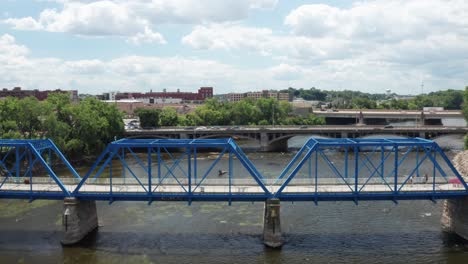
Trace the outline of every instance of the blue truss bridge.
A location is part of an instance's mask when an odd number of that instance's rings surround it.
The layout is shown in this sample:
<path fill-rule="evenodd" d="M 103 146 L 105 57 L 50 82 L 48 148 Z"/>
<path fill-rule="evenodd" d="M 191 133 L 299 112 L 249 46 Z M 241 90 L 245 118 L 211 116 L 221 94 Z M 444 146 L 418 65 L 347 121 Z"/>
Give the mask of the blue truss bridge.
<path fill-rule="evenodd" d="M 262 201 L 273 198 L 285 201 L 340 201 L 385 200 L 393 201 L 415 199 L 443 199 L 468 196 L 468 185 L 438 145 L 432 141 L 420 138 L 404 139 L 334 139 L 310 138 L 278 175 L 265 177 L 249 159 L 232 138 L 222 139 L 123 139 L 110 143 L 85 175 L 79 175 L 51 140 L 0 140 L 0 198 L 41 199 L 62 199 L 73 196 L 82 200 L 133 201 L 194 201 Z"/>

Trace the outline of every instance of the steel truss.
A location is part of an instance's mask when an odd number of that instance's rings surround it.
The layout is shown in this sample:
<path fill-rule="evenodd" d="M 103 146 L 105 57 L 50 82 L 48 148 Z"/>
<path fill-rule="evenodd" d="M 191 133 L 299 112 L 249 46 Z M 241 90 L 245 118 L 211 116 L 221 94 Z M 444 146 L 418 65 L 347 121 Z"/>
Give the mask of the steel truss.
<path fill-rule="evenodd" d="M 134 200 L 151 202 L 159 200 L 210 201 L 261 201 L 270 198 L 277 198 L 287 201 L 331 201 L 388 200 L 428 199 L 433 200 L 468 196 L 467 184 L 438 145 L 432 141 L 419 138 L 409 139 L 332 139 L 310 138 L 287 165 L 277 179 L 265 179 L 234 141 L 230 139 L 123 139 L 110 143 L 82 179 L 51 140 L 0 140 L 0 198 L 45 199 L 62 199 L 66 197 L 78 197 L 82 199 L 115 201 L 120 200 Z M 52 166 L 52 157 L 57 158 L 71 174 L 71 178 L 58 177 Z M 207 158 L 206 151 L 214 152 L 213 158 Z M 42 170 L 41 175 L 35 175 L 38 167 Z"/>
<path fill-rule="evenodd" d="M 406 139 L 334 139 L 310 138 L 287 165 L 275 182 L 279 187 L 274 193 L 274 197 L 282 200 L 303 201 L 329 201 L 350 200 L 356 203 L 360 200 L 393 200 L 396 204 L 398 200 L 421 199 L 443 199 L 464 196 L 468 195 L 468 186 L 463 178 L 454 167 L 441 148 L 433 141 L 420 138 Z M 416 162 L 403 172 L 402 164 L 408 165 L 408 159 L 409 154 L 414 154 Z M 309 187 L 300 189 L 294 181 L 301 171 L 304 176 L 300 185 Z M 370 159 L 377 154 L 380 154 L 377 161 Z M 339 161 L 332 161 L 333 156 L 338 156 Z M 344 164 L 340 167 L 335 165 L 336 162 Z M 328 168 L 329 173 L 322 172 Z M 430 174 L 426 171 L 431 167 Z M 421 170 L 426 170 L 423 176 Z M 290 188 L 295 185 L 296 189 Z"/>
<path fill-rule="evenodd" d="M 182 200 L 190 202 L 199 200 L 212 201 L 258 201 L 268 199 L 271 195 L 265 184 L 264 179 L 240 148 L 232 139 L 182 139 L 178 140 L 162 139 L 122 139 L 109 144 L 76 188 L 72 195 L 85 199 L 104 200 L 144 200 L 150 203 L 155 200 Z M 208 166 L 202 170 L 198 167 L 199 153 L 208 150 L 217 150 L 217 158 Z M 213 180 L 214 169 L 224 156 L 228 156 L 228 171 L 219 171 L 219 175 L 225 175 L 225 177 Z M 247 173 L 251 184 L 241 183 L 248 181 L 237 179 L 238 174 L 234 170 L 234 162 L 240 163 Z M 96 184 L 102 184 L 101 189 L 109 191 L 101 192 L 91 187 Z M 130 166 L 127 161 L 130 157 L 139 166 Z M 107 177 L 101 179 L 105 170 L 108 170 Z M 120 174 L 115 172 L 115 166 L 122 166 L 118 170 Z M 244 192 L 238 192 L 241 185 Z"/>
<path fill-rule="evenodd" d="M 17 198 L 34 200 L 35 199 L 62 199 L 71 195 L 73 188 L 67 187 L 63 181 L 63 177 L 59 177 L 53 168 L 53 163 L 59 163 L 65 166 L 66 170 L 72 175 L 71 181 L 77 181 L 82 179 L 53 142 L 49 139 L 25 140 L 20 140 L 0 139 L 0 198 Z M 50 191 L 50 188 L 39 188 L 45 185 L 56 187 L 54 191 Z M 41 171 L 41 177 L 38 177 L 36 170 Z"/>

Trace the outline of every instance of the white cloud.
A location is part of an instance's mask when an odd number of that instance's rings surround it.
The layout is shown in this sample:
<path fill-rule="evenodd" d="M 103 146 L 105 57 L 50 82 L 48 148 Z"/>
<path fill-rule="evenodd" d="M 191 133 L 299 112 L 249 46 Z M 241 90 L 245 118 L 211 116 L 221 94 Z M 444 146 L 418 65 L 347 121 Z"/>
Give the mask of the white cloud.
<path fill-rule="evenodd" d="M 0 36 L 0 56 L 11 57 L 22 57 L 26 56 L 29 52 L 28 48 L 22 45 L 17 44 L 15 38 L 11 35 L 7 34 L 3 34 L 5 35 Z"/>
<path fill-rule="evenodd" d="M 297 34 L 315 37 L 326 36 L 334 36 L 338 38 L 349 38 L 382 42 L 388 42 L 399 41 L 403 39 L 423 39 L 428 35 L 444 33 L 448 30 L 466 34 L 468 23 L 466 18 L 468 14 L 468 2 L 461 0 L 430 0 L 420 1 L 414 0 L 410 1 L 402 0 L 391 1 L 379 0 L 358 2 L 350 8 L 343 9 L 321 4 L 302 5 L 290 12 L 283 21 Z"/>
<path fill-rule="evenodd" d="M 166 40 L 161 34 L 155 31 L 155 27 L 161 24 L 200 23 L 212 21 L 218 22 L 240 20 L 246 18 L 251 10 L 262 8 L 273 8 L 278 0 L 229 0 L 225 1 L 213 0 L 201 0 L 197 1 L 187 0 L 174 1 L 170 0 L 135 0 L 131 1 L 125 0 L 101 0 L 97 1 L 87 0 L 45 0 L 56 2 L 63 5 L 62 9 L 46 9 L 41 12 L 37 19 L 30 17 L 4 19 L 2 22 L 9 25 L 18 30 L 45 30 L 51 32 L 65 32 L 82 36 L 119 36 L 127 38 L 127 42 L 135 44 L 154 43 L 165 44 Z"/>
<path fill-rule="evenodd" d="M 294 66 L 286 64 L 280 64 L 276 66 L 275 66 L 270 69 L 271 74 L 273 79 L 280 80 L 287 80 L 285 81 L 301 79 L 302 75 L 302 69 L 296 66 Z"/>
<path fill-rule="evenodd" d="M 164 58 L 153 56 L 124 56 L 108 60 L 66 60 L 55 58 L 40 58 L 29 56 L 29 49 L 17 43 L 11 35 L 3 35 L 0 39 L 0 65 L 0 84 L 13 86 L 21 84 L 29 88 L 79 88 L 81 92 L 97 93 L 110 90 L 143 90 L 167 88 L 193 90 L 202 85 L 214 85 L 217 93 L 232 91 L 243 91 L 265 89 L 280 89 L 290 86 L 307 88 L 313 86 L 325 89 L 355 89 L 369 91 L 383 91 L 388 88 L 400 93 L 418 93 L 420 82 L 423 77 L 427 91 L 446 88 L 461 88 L 467 85 L 468 61 L 468 2 L 457 0 L 439 1 L 435 0 L 421 1 L 387 1 L 379 0 L 358 2 L 347 9 L 326 5 L 304 5 L 292 10 L 284 19 L 285 30 L 265 27 L 246 26 L 245 18 L 258 8 L 273 8 L 277 2 L 265 0 L 251 1 L 244 0 L 223 2 L 213 0 L 187 1 L 134 0 L 72 1 L 62 0 L 63 8 L 45 10 L 35 18 L 11 18 L 2 21 L 22 30 L 43 30 L 89 36 L 120 36 L 130 43 L 138 45 L 146 43 L 165 43 L 166 39 L 155 29 L 164 24 L 194 23 L 193 30 L 182 38 L 181 43 L 193 49 L 225 51 L 228 56 L 222 56 L 220 60 L 179 57 L 176 53 L 166 54 Z M 262 63 L 272 61 L 271 65 L 255 69 L 250 63 L 259 58 Z M 245 65 L 234 66 L 221 61 L 227 57 L 242 61 Z M 184 54 L 212 57 L 212 52 L 193 53 L 189 48 Z"/>
<path fill-rule="evenodd" d="M 145 27 L 144 32 L 140 32 L 133 36 L 128 39 L 128 41 L 136 45 L 139 45 L 143 43 L 155 43 L 166 44 L 167 42 L 161 34 L 157 32 L 153 32 L 149 27 Z"/>
<path fill-rule="evenodd" d="M 453 67 L 444 69 L 453 71 L 445 75 L 439 74 L 440 65 L 432 64 L 424 68 L 400 65 L 381 61 L 373 61 L 365 59 L 350 59 L 328 60 L 317 64 L 307 65 L 298 65 L 283 63 L 267 68 L 253 69 L 244 69 L 214 60 L 178 57 L 134 56 L 124 56 L 109 60 L 65 60 L 51 57 L 39 58 L 30 56 L 28 48 L 17 43 L 13 36 L 6 34 L 0 37 L 0 76 L 0 82 L 3 87 L 21 86 L 28 89 L 78 89 L 80 93 L 89 93 L 96 94 L 112 90 L 129 91 L 156 91 L 165 88 L 172 90 L 180 89 L 193 92 L 200 86 L 215 86 L 215 93 L 239 92 L 264 89 L 282 89 L 290 86 L 309 88 L 313 86 L 325 89 L 355 89 L 374 92 L 383 91 L 388 88 L 398 93 L 417 93 L 423 75 L 427 91 L 444 88 L 462 88 L 466 83 L 466 75 L 462 73 L 468 62 L 461 60 Z"/>
<path fill-rule="evenodd" d="M 3 20 L 4 23 L 12 25 L 15 29 L 28 30 L 45 30 L 51 32 L 65 32 L 82 36 L 115 36 L 126 37 L 129 42 L 137 44 L 144 43 L 157 43 L 162 44 L 166 43 L 164 37 L 159 33 L 153 31 L 148 20 L 139 16 L 125 5 L 108 0 L 83 2 L 73 1 L 65 2 L 62 10 L 50 9 L 46 9 L 41 12 L 37 20 L 30 17 L 22 18 L 12 18 Z"/>
<path fill-rule="evenodd" d="M 13 18 L 5 19 L 3 22 L 10 25 L 15 29 L 22 30 L 38 30 L 43 29 L 42 25 L 34 19 L 31 17 L 26 17 L 24 18 L 15 19 Z"/>
<path fill-rule="evenodd" d="M 260 28 L 248 27 L 237 24 L 225 24 L 212 24 L 205 26 L 196 26 L 192 32 L 182 38 L 182 43 L 196 49 L 204 49 L 243 50 L 253 51 L 265 56 L 286 56 L 290 59 L 308 61 L 310 62 L 320 60 L 335 58 L 343 55 L 344 50 L 348 50 L 354 45 L 349 41 L 335 41 L 335 39 L 329 38 L 312 39 L 304 36 L 284 35 L 274 34 L 272 30 L 268 28 Z"/>
<path fill-rule="evenodd" d="M 268 28 L 249 27 L 238 23 L 198 25 L 182 39 L 182 43 L 195 49 L 237 51 L 248 51 L 257 53 L 262 56 L 269 56 L 280 63 L 275 69 L 280 72 L 286 71 L 288 65 L 296 68 L 301 74 L 299 80 L 307 80 L 307 76 L 321 76 L 313 80 L 318 83 L 322 77 L 327 77 L 329 83 L 334 83 L 342 87 L 350 87 L 350 83 L 344 84 L 344 77 L 362 84 L 356 88 L 367 87 L 371 90 L 380 85 L 374 79 L 384 83 L 379 86 L 389 86 L 397 92 L 396 86 L 402 87 L 404 82 L 420 82 L 422 78 L 434 81 L 441 89 L 457 83 L 459 88 L 465 86 L 468 69 L 468 2 L 456 0 L 444 1 L 433 0 L 427 1 L 389 1 L 377 0 L 359 2 L 348 8 L 340 8 L 327 5 L 303 5 L 293 10 L 285 17 L 284 22 L 291 30 L 290 34 L 276 32 Z M 286 74 L 284 80 L 297 77 L 291 77 Z M 275 79 L 280 79 L 278 74 Z"/>
<path fill-rule="evenodd" d="M 256 50 L 263 54 L 270 54 L 271 50 L 271 46 L 270 44 L 273 34 L 271 29 L 263 28 L 251 28 L 233 24 L 213 24 L 209 26 L 196 26 L 192 32 L 182 38 L 182 43 L 190 46 L 196 49 L 221 49 L 228 50 L 239 49 Z"/>

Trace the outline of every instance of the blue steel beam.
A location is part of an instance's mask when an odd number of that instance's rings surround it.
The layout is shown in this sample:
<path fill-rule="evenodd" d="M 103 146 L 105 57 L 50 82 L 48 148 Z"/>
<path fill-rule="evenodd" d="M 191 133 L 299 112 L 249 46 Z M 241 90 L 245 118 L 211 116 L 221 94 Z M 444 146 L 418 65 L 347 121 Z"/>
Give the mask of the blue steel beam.
<path fill-rule="evenodd" d="M 232 139 L 227 139 L 205 139 L 201 140 L 195 139 L 182 140 L 126 139 L 113 142 L 109 145 L 104 154 L 101 155 L 85 177 L 83 179 L 73 193 L 77 196 L 81 197 L 94 194 L 81 191 L 80 189 L 85 181 L 90 177 L 92 171 L 98 170 L 94 175 L 94 178 L 100 177 L 104 167 L 113 165 L 110 161 L 113 157 L 112 153 L 117 156 L 125 171 L 129 170 L 140 186 L 144 188 L 145 192 L 140 193 L 126 194 L 136 196 L 141 195 L 146 197 L 145 199 L 155 200 L 159 196 L 173 197 L 173 194 L 166 193 L 157 191 L 158 187 L 163 185 L 166 178 L 171 175 L 183 191 L 177 192 L 177 196 L 187 198 L 190 204 L 191 197 L 208 197 L 219 194 L 199 193 L 194 193 L 205 181 L 207 177 L 222 157 L 225 152 L 229 152 L 231 162 L 228 183 L 228 192 L 221 194 L 231 198 L 234 194 L 231 190 L 233 173 L 232 156 L 235 155 L 241 164 L 246 168 L 250 175 L 264 192 L 263 197 L 272 197 L 265 185 L 263 177 L 242 151 Z M 197 149 L 201 148 L 205 149 L 213 148 L 222 149 L 220 155 L 209 167 L 200 179 L 192 183 L 192 178 L 196 177 L 197 163 Z M 138 177 L 132 170 L 122 155 L 118 154 L 120 149 L 127 149 L 136 162 L 145 172 L 148 178 L 148 186 L 151 184 L 152 189 L 147 190 Z M 157 148 L 158 184 L 154 184 L 151 178 L 157 176 L 152 174 L 150 165 L 152 153 Z M 146 150 L 148 163 L 146 167 L 136 153 L 142 150 Z M 170 151 L 168 151 L 174 149 L 185 149 L 182 155 L 176 160 Z M 173 162 L 170 167 L 161 157 L 160 149 L 164 151 Z M 185 179 L 184 185 L 174 172 L 177 168 L 181 171 Z M 114 192 L 107 194 L 99 194 L 107 197 L 106 199 L 112 200 L 120 194 Z M 187 159 L 187 171 L 180 166 L 180 161 Z M 168 172 L 161 178 L 161 166 L 165 167 Z M 107 154 L 107 159 L 102 165 L 98 165 L 103 161 Z M 185 187 L 188 182 L 188 189 Z M 234 200 L 238 199 L 233 197 Z"/>
<path fill-rule="evenodd" d="M 412 139 L 352 139 L 323 139 L 319 139 L 309 140 L 304 146 L 313 142 L 317 144 L 313 151 L 316 152 L 316 157 L 320 154 L 332 170 L 336 177 L 344 181 L 350 191 L 345 193 L 326 193 L 317 191 L 317 184 L 320 178 L 317 174 L 318 163 L 315 166 L 315 188 L 309 192 L 303 193 L 284 192 L 285 189 L 296 175 L 303 164 L 311 157 L 311 152 L 303 157 L 304 147 L 299 151 L 278 178 L 277 181 L 284 177 L 288 171 L 295 165 L 295 169 L 289 175 L 287 179 L 275 194 L 276 198 L 291 200 L 310 200 L 316 202 L 322 200 L 349 200 L 357 202 L 357 200 L 387 199 L 395 201 L 401 199 L 416 199 L 419 197 L 422 199 L 438 199 L 442 197 L 449 197 L 468 196 L 468 187 L 466 183 L 453 166 L 438 145 L 432 141 L 418 138 Z M 408 191 L 402 192 L 401 190 L 418 169 L 424 161 L 429 159 L 434 164 L 434 171 L 438 171 L 445 178 L 447 175 L 438 162 L 432 155 L 438 152 L 447 164 L 449 168 L 460 181 L 464 188 L 463 190 L 455 190 L 437 191 L 435 187 L 436 183 L 434 178 L 432 182 L 432 192 L 424 192 L 412 191 L 412 194 L 408 196 Z M 354 178 L 356 187 L 352 188 L 336 167 L 328 158 L 323 149 L 344 148 L 345 154 L 345 172 L 347 172 L 348 148 L 355 148 Z M 400 167 L 414 149 L 423 149 L 426 155 L 421 159 L 418 155 L 418 161 L 414 169 L 400 182 L 402 176 Z M 380 174 L 381 178 L 386 182 L 389 188 L 388 192 L 380 192 L 363 191 L 364 187 L 375 174 Z M 374 147 L 374 153 L 377 148 L 381 148 L 380 163 L 377 168 L 365 153 L 363 158 L 359 159 L 359 147 Z M 386 178 L 383 169 L 386 161 L 392 152 L 394 155 L 394 166 Z M 365 165 L 371 174 L 366 180 L 359 190 L 358 188 L 358 182 L 360 178 L 360 171 Z M 394 187 L 390 187 L 385 179 L 392 174 Z M 386 147 L 392 147 L 388 154 L 384 154 Z M 402 149 L 407 149 L 402 155 L 399 155 Z M 308 173 L 312 173 L 313 169 L 309 168 Z M 296 165 L 299 159 L 302 160 Z"/>
<path fill-rule="evenodd" d="M 440 148 L 432 141 L 417 138 L 411 139 L 318 139 L 311 138 L 303 147 L 282 172 L 277 180 L 288 176 L 276 193 L 269 192 L 265 185 L 265 180 L 261 174 L 232 139 L 209 139 L 163 140 L 145 139 L 141 140 L 127 139 L 112 142 L 100 156 L 72 193 L 68 191 L 49 165 L 42 157 L 42 151 L 49 149 L 58 150 L 50 140 L 0 140 L 0 146 L 15 148 L 17 160 L 27 156 L 31 167 L 37 162 L 42 165 L 50 176 L 61 189 L 61 192 L 39 192 L 32 189 L 32 169 L 27 167 L 25 176 L 29 174 L 30 182 L 30 191 L 0 191 L 0 198 L 59 199 L 68 196 L 75 196 L 83 199 L 104 200 L 114 201 L 119 200 L 138 200 L 145 201 L 172 200 L 199 201 L 260 201 L 273 197 L 288 201 L 338 201 L 383 200 L 440 199 L 468 196 L 468 187 L 464 179 L 453 166 Z M 196 178 L 197 158 L 196 152 L 200 148 L 212 148 L 223 149 L 229 153 L 229 168 L 228 191 L 224 193 L 193 192 L 201 185 L 216 163 L 207 171 L 199 182 L 192 182 L 192 177 Z M 346 151 L 350 148 L 355 149 L 354 180 L 354 186 L 348 193 L 318 192 L 319 181 L 321 176 L 318 171 L 318 156 L 320 155 L 331 168 L 337 177 L 343 180 L 350 187 L 347 181 L 332 162 L 328 158 L 324 150 L 330 148 L 345 148 L 346 161 L 350 152 Z M 93 179 L 100 177 L 104 169 L 108 167 L 112 173 L 112 161 L 116 154 L 124 169 L 129 169 L 132 175 L 145 191 L 140 193 L 120 193 L 112 190 L 112 183 L 110 192 L 99 193 L 81 192 L 80 189 L 96 169 Z M 419 168 L 423 162 L 429 160 L 434 164 L 433 186 L 432 191 L 401 191 L 403 187 Z M 262 190 L 260 193 L 232 193 L 233 172 L 232 159 L 234 155 Z M 395 187 L 387 192 L 375 192 L 363 191 L 364 186 L 378 173 L 384 181 L 386 177 L 383 168 L 390 153 L 394 153 L 395 159 L 393 168 L 389 174 L 393 176 Z M 306 162 L 310 165 L 308 171 L 310 179 L 315 179 L 315 184 L 310 192 L 304 193 L 283 192 Z M 444 178 L 448 175 L 434 155 L 438 154 L 447 165 L 450 171 L 459 179 L 464 189 L 456 190 L 435 190 L 435 172 L 439 172 Z M 156 192 L 151 177 L 158 177 L 160 185 L 168 175 L 172 175 L 184 191 L 173 193 Z M 420 148 L 427 154 L 421 159 L 419 155 L 414 169 L 402 180 L 399 167 L 415 147 L 418 152 Z M 118 154 L 120 149 L 128 149 L 133 157 L 139 162 L 148 178 L 148 188 L 130 168 L 125 159 L 125 155 Z M 174 162 L 174 157 L 166 150 L 170 148 L 184 149 L 188 150 L 188 155 L 183 155 L 169 168 L 159 153 L 161 148 L 165 149 Z M 374 147 L 373 154 L 377 148 L 381 149 L 381 161 L 376 167 L 366 154 L 359 155 L 362 147 Z M 12 154 L 11 148 L 0 161 L 0 166 L 7 174 L 3 181 L 10 177 L 14 177 L 12 171 L 19 173 L 18 162 L 14 165 L 13 170 L 8 170 L 4 164 L 8 156 Z M 188 191 L 172 172 L 177 168 L 181 170 L 188 183 Z M 151 155 L 156 151 L 157 157 L 158 174 L 153 176 Z M 136 153 L 137 149 L 146 152 L 148 163 L 147 167 Z M 188 157 L 187 172 L 178 164 L 186 156 Z M 371 175 L 367 178 L 361 178 L 360 172 L 365 166 Z M 161 179 L 161 165 L 165 166 L 169 172 Z M 365 179 L 365 183 L 358 189 L 358 179 Z M 400 149 L 408 148 L 404 155 L 399 155 Z M 393 147 L 392 151 L 385 155 L 385 150 L 389 147 Z M 345 176 L 348 172 L 348 163 L 345 162 Z M 19 153 L 21 148 L 27 149 L 28 152 Z M 64 163 L 69 165 L 69 169 L 73 172 L 73 167 L 68 163 Z M 64 161 L 65 157 L 58 155 Z M 315 162 L 310 161 L 315 156 Z"/>

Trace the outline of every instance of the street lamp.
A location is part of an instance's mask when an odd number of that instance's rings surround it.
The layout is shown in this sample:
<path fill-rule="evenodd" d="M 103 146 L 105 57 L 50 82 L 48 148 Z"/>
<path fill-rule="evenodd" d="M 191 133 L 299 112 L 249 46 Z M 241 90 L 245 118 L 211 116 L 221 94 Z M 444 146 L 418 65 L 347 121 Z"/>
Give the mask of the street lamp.
<path fill-rule="evenodd" d="M 273 128 L 275 125 L 275 118 L 274 117 L 275 105 L 273 101 L 272 108 L 272 122 Z"/>

